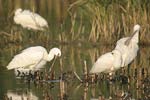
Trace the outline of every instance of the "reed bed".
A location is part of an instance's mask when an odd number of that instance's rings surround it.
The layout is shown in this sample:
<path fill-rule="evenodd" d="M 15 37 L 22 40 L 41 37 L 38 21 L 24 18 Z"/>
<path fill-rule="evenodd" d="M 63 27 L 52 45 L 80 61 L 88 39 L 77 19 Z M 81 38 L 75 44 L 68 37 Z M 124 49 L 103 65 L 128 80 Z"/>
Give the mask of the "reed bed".
<path fill-rule="evenodd" d="M 72 14 L 78 14 L 82 15 L 84 19 L 89 19 L 85 21 L 89 21 L 91 26 L 90 29 L 91 29 L 88 34 L 87 32 L 86 35 L 88 35 L 88 40 L 92 42 L 100 42 L 98 41 L 105 43 L 113 43 L 120 38 L 126 36 L 130 36 L 133 30 L 133 26 L 136 24 L 140 24 L 141 26 L 141 43 L 148 44 L 150 42 L 147 36 L 149 36 L 150 34 L 149 35 L 150 26 L 148 22 L 150 21 L 149 17 L 148 17 L 150 13 L 148 9 L 149 9 L 150 2 L 149 2 L 145 0 L 144 1 L 140 0 L 135 0 L 137 1 L 131 0 L 118 1 L 116 0 L 109 1 L 101 0 L 102 1 L 95 0 L 91 1 L 87 0 L 79 0 L 70 6 L 69 10 L 72 11 Z"/>
<path fill-rule="evenodd" d="M 18 41 L 22 41 L 24 44 L 25 38 L 28 42 L 28 34 L 25 33 L 29 33 L 33 34 L 30 37 L 33 43 L 35 41 L 35 37 L 43 42 L 48 43 L 55 41 L 61 43 L 75 43 L 79 42 L 83 43 L 104 44 L 113 44 L 119 39 L 126 36 L 130 36 L 133 30 L 133 26 L 136 24 L 140 24 L 141 28 L 140 43 L 146 45 L 150 43 L 149 36 L 150 38 L 150 32 L 149 34 L 150 27 L 149 23 L 150 21 L 150 17 L 149 19 L 150 11 L 147 9 L 150 9 L 150 2 L 146 0 L 128 0 L 120 1 L 114 0 L 110 1 L 100 0 L 102 1 L 94 0 L 92 1 L 88 0 L 66 1 L 63 6 L 58 1 L 55 7 L 53 6 L 49 7 L 53 2 L 55 5 L 55 2 L 51 1 L 48 2 L 40 0 L 41 3 L 34 1 L 26 3 L 14 1 L 17 3 L 12 3 L 7 1 L 3 2 L 1 1 L 2 5 L 3 3 L 7 6 L 9 5 L 10 9 L 3 8 L 3 5 L 0 12 L 3 17 L 6 21 L 3 30 L 2 28 L 0 32 L 1 34 L 0 35 L 4 35 L 5 39 L 5 42 L 9 43 L 10 41 L 8 40 Z M 49 24 L 49 29 L 50 31 L 41 32 L 30 30 L 32 31 L 26 31 L 26 29 L 21 29 L 21 27 L 16 27 L 20 30 L 19 31 L 15 29 L 16 30 L 12 29 L 17 25 L 13 24 L 13 20 L 12 15 L 14 10 L 19 7 L 29 9 L 34 12 L 36 12 L 40 14 L 45 18 L 46 18 Z M 5 36 L 4 32 L 9 34 L 6 35 L 13 35 L 13 39 L 12 37 L 11 40 L 9 36 Z M 47 11 L 48 13 L 44 12 Z M 36 34 L 33 33 L 38 33 Z"/>

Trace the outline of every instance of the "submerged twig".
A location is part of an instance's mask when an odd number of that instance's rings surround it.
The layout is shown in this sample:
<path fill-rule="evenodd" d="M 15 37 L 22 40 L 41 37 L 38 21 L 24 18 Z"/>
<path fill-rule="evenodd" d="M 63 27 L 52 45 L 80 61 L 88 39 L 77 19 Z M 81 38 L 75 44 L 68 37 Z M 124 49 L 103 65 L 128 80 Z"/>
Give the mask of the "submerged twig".
<path fill-rule="evenodd" d="M 0 31 L 0 34 L 3 34 L 7 36 L 11 37 L 11 34 L 10 34 L 6 32 L 2 31 L 1 33 Z"/>
<path fill-rule="evenodd" d="M 42 80 L 42 82 L 54 83 L 52 82 L 56 83 L 54 82 L 60 82 L 62 80 Z"/>
<path fill-rule="evenodd" d="M 65 100 L 63 99 L 65 95 L 65 85 L 64 81 L 61 80 L 60 83 L 60 96 L 61 100 Z"/>
<path fill-rule="evenodd" d="M 74 72 L 74 73 L 77 79 L 81 82 L 83 82 L 83 81 L 75 71 Z"/>
<path fill-rule="evenodd" d="M 86 61 L 84 61 L 84 77 L 85 75 L 84 79 L 87 80 L 88 78 L 88 74 Z"/>

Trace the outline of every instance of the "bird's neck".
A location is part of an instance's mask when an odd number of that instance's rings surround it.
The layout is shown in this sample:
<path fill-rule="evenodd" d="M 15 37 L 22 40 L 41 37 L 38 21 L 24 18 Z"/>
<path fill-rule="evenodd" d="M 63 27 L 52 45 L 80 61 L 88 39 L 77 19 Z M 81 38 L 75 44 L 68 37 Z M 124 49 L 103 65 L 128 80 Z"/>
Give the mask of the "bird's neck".
<path fill-rule="evenodd" d="M 133 33 L 132 40 L 132 41 L 138 43 L 139 41 L 139 31 L 136 31 L 134 35 Z"/>
<path fill-rule="evenodd" d="M 21 11 L 17 11 L 16 10 L 15 15 L 17 15 L 21 13 Z"/>
<path fill-rule="evenodd" d="M 117 58 L 121 56 L 121 52 L 120 51 L 116 51 L 113 55 L 113 56 L 117 57 Z"/>
<path fill-rule="evenodd" d="M 133 43 L 130 42 L 138 43 L 139 41 L 139 31 L 137 30 L 135 31 L 134 31 L 132 35 L 125 41 L 125 45 L 128 46 Z"/>
<path fill-rule="evenodd" d="M 47 57 L 47 61 L 51 61 L 54 57 L 54 56 L 55 55 L 50 52 Z"/>

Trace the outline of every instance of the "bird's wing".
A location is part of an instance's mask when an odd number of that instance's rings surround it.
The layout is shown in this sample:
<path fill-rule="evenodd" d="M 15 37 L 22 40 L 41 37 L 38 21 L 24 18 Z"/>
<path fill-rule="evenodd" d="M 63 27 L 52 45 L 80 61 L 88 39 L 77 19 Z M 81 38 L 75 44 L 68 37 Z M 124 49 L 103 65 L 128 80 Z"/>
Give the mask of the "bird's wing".
<path fill-rule="evenodd" d="M 126 66 L 132 62 L 135 58 L 137 55 L 137 51 L 138 53 L 139 48 L 137 44 L 130 44 L 129 48 L 127 49 L 129 49 L 127 54 L 126 52 L 126 56 L 127 56 L 124 63 L 124 66 Z"/>
<path fill-rule="evenodd" d="M 44 18 L 39 15 L 35 13 L 35 15 L 34 13 L 32 17 L 36 19 L 35 20 L 41 27 L 46 26 L 44 27 L 48 27 L 48 23 L 47 22 Z"/>
<path fill-rule="evenodd" d="M 43 30 L 43 27 L 48 27 L 48 23 L 47 22 L 44 18 L 37 14 L 29 11 L 30 10 L 25 10 L 23 11 L 22 12 L 22 13 L 15 15 L 14 18 L 15 23 L 18 24 L 22 25 L 22 27 L 32 29 L 30 28 L 34 29 Z"/>
<path fill-rule="evenodd" d="M 35 27 L 36 24 L 31 15 L 27 14 L 21 14 L 23 13 L 16 15 L 14 18 L 16 23 L 19 24 L 26 26 L 29 25 L 34 25 Z"/>
<path fill-rule="evenodd" d="M 125 46 L 125 41 L 129 39 L 129 37 L 125 37 L 127 38 L 121 38 L 121 39 L 117 41 L 115 49 L 118 50 L 123 54 L 126 52 L 127 48 L 126 44 Z"/>
<path fill-rule="evenodd" d="M 107 53 L 103 55 L 99 58 L 98 59 L 94 64 L 90 72 L 91 73 L 98 73 L 105 72 L 109 70 L 110 70 L 113 65 L 114 58 L 112 54 L 111 53 L 110 51 L 109 53 Z"/>
<path fill-rule="evenodd" d="M 35 51 L 25 51 L 15 56 L 14 57 L 10 63 L 8 64 L 7 69 L 10 69 L 8 70 L 18 68 L 20 67 L 27 68 L 31 66 L 35 66 L 33 65 L 37 66 L 35 65 L 41 61 L 42 58 L 43 60 L 44 53 L 43 52 Z"/>
<path fill-rule="evenodd" d="M 48 24 L 46 20 L 41 16 L 40 15 L 35 13 L 28 10 L 25 10 L 21 13 L 25 15 L 30 15 L 30 16 L 35 23 L 42 27 L 43 26 L 49 27 L 48 26 Z"/>
<path fill-rule="evenodd" d="M 121 66 L 123 67 L 127 65 L 132 62 L 135 57 L 137 56 L 137 52 L 139 48 L 137 44 L 138 43 L 135 43 L 131 41 L 129 45 L 127 45 L 129 46 L 125 45 L 125 42 L 130 38 L 128 37 L 124 38 L 123 38 L 117 41 L 117 43 L 115 49 L 120 51 L 122 55 L 122 61 L 123 59 L 122 63 L 123 62 Z"/>

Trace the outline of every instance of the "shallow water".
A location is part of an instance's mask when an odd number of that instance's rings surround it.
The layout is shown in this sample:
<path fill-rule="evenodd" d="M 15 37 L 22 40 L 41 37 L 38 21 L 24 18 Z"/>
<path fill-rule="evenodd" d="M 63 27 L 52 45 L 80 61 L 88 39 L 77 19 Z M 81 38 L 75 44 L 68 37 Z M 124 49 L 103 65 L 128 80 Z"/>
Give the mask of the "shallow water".
<path fill-rule="evenodd" d="M 142 89 L 145 87 L 149 88 L 149 83 L 142 83 L 142 80 L 149 76 L 150 68 L 149 69 L 150 64 L 149 57 L 149 47 L 141 47 L 138 55 L 135 60 L 129 67 L 125 67 L 125 71 L 123 75 L 129 77 L 129 83 L 122 83 L 118 80 L 111 83 L 105 78 L 98 78 L 98 82 L 95 84 L 80 83 L 80 81 L 76 78 L 72 72 L 76 71 L 79 76 L 83 79 L 83 75 L 84 61 L 86 61 L 89 71 L 91 67 L 95 60 L 102 54 L 111 50 L 112 46 L 101 46 L 98 48 L 93 48 L 81 46 L 81 47 L 77 46 L 61 45 L 60 47 L 62 51 L 62 56 L 60 59 L 58 58 L 54 66 L 55 74 L 55 78 L 58 79 L 61 75 L 61 73 L 66 73 L 66 77 L 64 83 L 64 91 L 67 99 L 72 100 L 84 99 L 85 100 L 90 100 L 90 98 L 98 98 L 100 94 L 106 98 L 113 98 L 114 100 L 118 98 L 119 99 L 120 98 L 116 96 L 116 94 L 123 93 L 127 93 L 131 95 L 131 98 L 135 99 L 135 100 L 139 98 L 144 98 L 148 97 L 147 90 Z M 28 95 L 31 94 L 36 97 L 40 99 L 40 100 L 45 97 L 43 96 L 47 94 L 50 96 L 55 100 L 60 98 L 60 84 L 59 82 L 51 83 L 52 84 L 35 85 L 32 81 L 29 85 L 26 80 L 16 79 L 13 71 L 8 71 L 5 69 L 1 69 L 0 76 L 0 92 L 1 99 L 5 95 L 13 93 L 21 96 L 24 92 L 24 96 L 28 94 Z M 7 65 L 12 57 L 17 53 L 19 52 L 19 48 L 15 47 L 15 48 L 11 48 L 11 46 L 8 48 L 3 48 L 1 51 L 1 67 L 3 67 Z M 121 69 L 116 72 L 116 76 L 118 76 L 122 73 Z M 51 64 L 51 63 L 48 63 L 45 67 L 47 70 Z M 144 74 L 141 73 L 142 69 L 144 69 Z M 137 73 L 136 75 L 135 69 L 137 69 Z M 11 51 L 15 51 L 16 48 L 16 53 Z M 62 71 L 59 69 L 62 68 Z M 22 48 L 24 48 L 23 45 Z"/>

